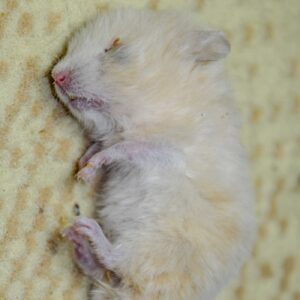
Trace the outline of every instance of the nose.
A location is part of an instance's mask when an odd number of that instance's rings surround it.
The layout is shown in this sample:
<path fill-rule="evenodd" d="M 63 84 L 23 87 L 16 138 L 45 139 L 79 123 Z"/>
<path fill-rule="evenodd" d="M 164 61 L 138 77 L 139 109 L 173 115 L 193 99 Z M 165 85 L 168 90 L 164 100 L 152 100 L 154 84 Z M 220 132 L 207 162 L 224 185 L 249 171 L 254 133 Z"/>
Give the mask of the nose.
<path fill-rule="evenodd" d="M 65 86 L 69 84 L 70 80 L 70 72 L 68 71 L 62 71 L 58 72 L 54 72 L 53 71 L 52 76 L 55 82 L 56 83 L 61 86 Z"/>

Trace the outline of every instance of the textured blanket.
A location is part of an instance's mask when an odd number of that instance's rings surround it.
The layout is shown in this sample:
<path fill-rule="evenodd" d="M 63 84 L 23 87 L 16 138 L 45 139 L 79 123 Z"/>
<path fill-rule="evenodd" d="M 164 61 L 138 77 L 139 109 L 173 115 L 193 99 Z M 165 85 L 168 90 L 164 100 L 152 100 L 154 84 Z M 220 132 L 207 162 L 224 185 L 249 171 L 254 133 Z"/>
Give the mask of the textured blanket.
<path fill-rule="evenodd" d="M 232 51 L 227 64 L 244 120 L 243 140 L 251 158 L 253 179 L 257 197 L 258 237 L 252 256 L 235 282 L 220 296 L 219 300 L 300 300 L 300 231 L 300 76 L 300 0 L 253 0 L 249 1 L 241 0 L 122 0 L 117 1 L 85 0 L 0 0 L 0 236 L 0 300 L 87 299 L 88 283 L 73 264 L 69 246 L 60 237 L 59 231 L 79 214 L 90 216 L 93 211 L 93 189 L 74 180 L 76 162 L 85 149 L 85 142 L 82 132 L 76 123 L 57 102 L 51 92 L 48 76 L 49 70 L 62 50 L 71 32 L 98 12 L 122 5 L 128 5 L 158 9 L 173 8 L 193 11 L 211 25 L 225 30 L 232 46 Z"/>

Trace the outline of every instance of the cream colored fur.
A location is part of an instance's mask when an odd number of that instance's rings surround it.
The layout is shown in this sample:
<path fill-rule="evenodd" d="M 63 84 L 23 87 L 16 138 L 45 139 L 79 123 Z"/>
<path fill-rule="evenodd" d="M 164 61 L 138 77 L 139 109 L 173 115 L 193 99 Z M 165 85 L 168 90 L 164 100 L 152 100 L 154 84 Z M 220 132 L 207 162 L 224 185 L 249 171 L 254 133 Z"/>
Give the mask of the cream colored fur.
<path fill-rule="evenodd" d="M 123 277 L 123 284 L 117 288 L 100 286 L 93 291 L 93 299 L 152 300 L 212 300 L 229 280 L 236 275 L 248 254 L 254 238 L 253 200 L 247 172 L 247 161 L 240 143 L 240 126 L 231 91 L 225 78 L 221 59 L 228 53 L 228 45 L 222 33 L 210 31 L 213 40 L 207 40 L 206 28 L 191 23 L 188 17 L 179 16 L 175 13 L 127 10 L 118 10 L 100 16 L 76 33 L 70 43 L 67 54 L 55 67 L 55 71 L 71 69 L 75 75 L 74 95 L 88 99 L 97 97 L 105 102 L 107 106 L 102 112 L 88 110 L 79 112 L 71 108 L 66 96 L 59 94 L 61 98 L 87 130 L 92 140 L 103 140 L 105 148 L 120 141 L 146 141 L 162 147 L 156 156 L 131 162 L 122 162 L 112 172 L 105 186 L 101 201 L 104 208 L 96 211 L 105 231 L 110 233 L 115 252 L 114 270 Z M 120 45 L 106 52 L 115 38 L 120 38 Z"/>

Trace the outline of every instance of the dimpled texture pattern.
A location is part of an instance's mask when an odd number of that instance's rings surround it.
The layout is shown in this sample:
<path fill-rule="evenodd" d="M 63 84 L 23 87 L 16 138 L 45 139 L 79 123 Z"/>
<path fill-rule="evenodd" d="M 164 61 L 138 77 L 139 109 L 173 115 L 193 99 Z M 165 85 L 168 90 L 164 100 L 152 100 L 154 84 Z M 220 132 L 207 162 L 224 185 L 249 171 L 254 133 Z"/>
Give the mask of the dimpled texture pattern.
<path fill-rule="evenodd" d="M 244 123 L 242 136 L 251 160 L 252 175 L 257 197 L 256 208 L 258 219 L 258 238 L 251 257 L 236 280 L 219 296 L 219 300 L 300 300 L 300 251 L 299 231 L 300 227 L 300 90 L 299 86 L 300 76 L 300 2 L 296 0 L 281 1 L 277 0 L 188 0 L 134 0 L 112 1 L 88 0 L 42 1 L 0 0 L 0 171 L 0 300 L 87 299 L 88 282 L 73 265 L 69 247 L 60 237 L 60 230 L 78 214 L 91 216 L 93 209 L 93 189 L 76 182 L 74 176 L 77 160 L 85 149 L 83 134 L 76 123 L 57 102 L 52 95 L 47 74 L 63 48 L 70 34 L 98 11 L 102 11 L 122 5 L 151 8 L 155 10 L 169 8 L 191 10 L 214 27 L 224 29 L 232 45 L 232 52 L 226 63 L 233 82 Z"/>

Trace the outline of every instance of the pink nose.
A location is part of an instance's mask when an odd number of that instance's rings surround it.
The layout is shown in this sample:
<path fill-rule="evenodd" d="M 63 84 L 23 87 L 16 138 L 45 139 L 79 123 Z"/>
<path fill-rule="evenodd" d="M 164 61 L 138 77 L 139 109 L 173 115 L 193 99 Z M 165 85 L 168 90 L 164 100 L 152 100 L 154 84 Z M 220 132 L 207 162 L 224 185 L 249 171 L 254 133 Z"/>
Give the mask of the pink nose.
<path fill-rule="evenodd" d="M 52 76 L 56 84 L 57 83 L 59 85 L 64 86 L 68 84 L 69 84 L 70 80 L 70 72 L 66 71 L 60 71 L 62 72 L 54 73 L 53 72 Z"/>

